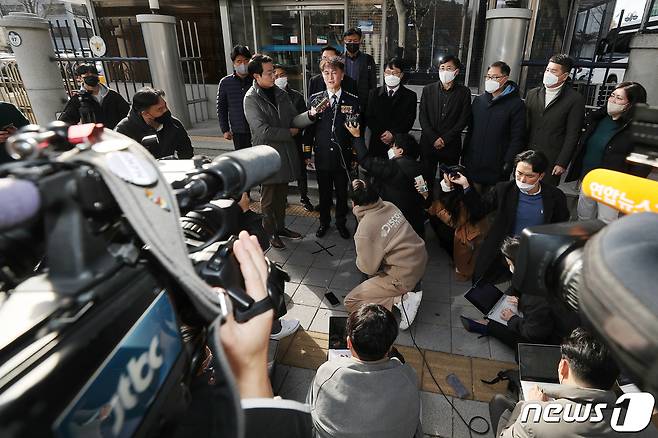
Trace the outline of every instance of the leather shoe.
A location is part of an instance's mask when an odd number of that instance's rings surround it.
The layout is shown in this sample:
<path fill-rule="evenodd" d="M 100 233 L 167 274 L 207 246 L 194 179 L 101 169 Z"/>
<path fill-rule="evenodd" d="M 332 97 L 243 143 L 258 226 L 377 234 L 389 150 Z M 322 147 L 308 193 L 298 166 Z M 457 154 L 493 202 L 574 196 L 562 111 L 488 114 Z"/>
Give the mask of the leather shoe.
<path fill-rule="evenodd" d="M 303 238 L 303 236 L 299 233 L 294 231 L 287 228 L 282 229 L 284 230 L 279 231 L 279 236 L 282 237 L 288 238 L 294 240 L 299 240 Z"/>
<path fill-rule="evenodd" d="M 315 235 L 317 236 L 315 237 L 321 238 L 324 236 L 325 236 L 329 229 L 329 225 L 321 224 L 318 228 Z"/>
<path fill-rule="evenodd" d="M 349 239 L 351 236 L 349 231 L 345 225 L 339 225 L 336 227 L 338 231 L 340 236 L 344 239 Z"/>
<path fill-rule="evenodd" d="M 270 240 L 270 244 L 273 248 L 280 249 L 285 249 L 286 247 L 282 240 L 281 240 L 279 236 L 273 236 Z"/>

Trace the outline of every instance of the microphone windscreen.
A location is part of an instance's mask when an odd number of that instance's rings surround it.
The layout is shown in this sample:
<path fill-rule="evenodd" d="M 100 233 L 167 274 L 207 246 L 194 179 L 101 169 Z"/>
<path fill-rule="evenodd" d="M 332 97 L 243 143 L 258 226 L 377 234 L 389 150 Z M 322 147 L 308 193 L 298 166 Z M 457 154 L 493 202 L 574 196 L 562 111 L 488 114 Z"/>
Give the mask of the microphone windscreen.
<path fill-rule="evenodd" d="M 0 181 L 0 230 L 8 229 L 20 224 L 25 221 L 30 219 L 39 211 L 41 203 L 39 190 L 36 185 L 28 181 L 11 178 L 2 178 Z"/>
<path fill-rule="evenodd" d="M 583 180 L 581 190 L 588 197 L 613 208 L 623 213 L 658 212 L 658 182 L 648 179 L 606 169 L 595 169 L 587 174 Z"/>

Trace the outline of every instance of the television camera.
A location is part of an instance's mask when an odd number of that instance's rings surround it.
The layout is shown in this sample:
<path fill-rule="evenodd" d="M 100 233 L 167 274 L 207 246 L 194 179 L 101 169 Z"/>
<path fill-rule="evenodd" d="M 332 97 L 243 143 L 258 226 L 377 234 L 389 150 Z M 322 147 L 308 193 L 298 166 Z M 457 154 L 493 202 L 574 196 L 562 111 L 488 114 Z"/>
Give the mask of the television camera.
<path fill-rule="evenodd" d="M 211 163 L 201 164 L 172 189 L 164 180 L 156 161 L 137 142 L 94 124 L 70 126 L 55 121 L 43 130 L 31 124 L 7 141 L 8 152 L 18 161 L 0 167 L 0 342 L 0 437 L 156 436 L 178 436 L 200 375 L 207 371 L 207 345 L 212 352 L 213 377 L 201 385 L 212 393 L 207 410 L 207 427 L 220 436 L 240 437 L 243 429 L 239 397 L 215 330 L 231 311 L 239 323 L 273 308 L 277 318 L 286 313 L 283 292 L 287 274 L 269 260 L 268 297 L 255 303 L 247 294 L 232 246 L 240 225 L 241 210 L 232 199 L 277 171 L 281 161 L 274 148 L 260 146 L 225 154 Z M 188 252 L 204 253 L 194 265 Z"/>

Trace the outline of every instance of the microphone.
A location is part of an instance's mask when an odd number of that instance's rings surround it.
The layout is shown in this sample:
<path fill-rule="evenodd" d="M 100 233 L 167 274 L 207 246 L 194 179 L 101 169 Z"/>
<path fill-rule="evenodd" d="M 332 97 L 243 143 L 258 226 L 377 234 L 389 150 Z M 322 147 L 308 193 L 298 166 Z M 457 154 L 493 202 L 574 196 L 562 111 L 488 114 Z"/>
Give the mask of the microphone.
<path fill-rule="evenodd" d="M 41 204 L 40 194 L 37 186 L 29 181 L 10 178 L 0 178 L 0 205 L 4 207 L 0 209 L 0 230 L 9 229 L 30 219 L 36 215 L 40 208 Z"/>
<path fill-rule="evenodd" d="M 586 196 L 626 214 L 632 213 L 649 212 L 658 213 L 658 182 L 648 179 L 606 169 L 595 169 L 587 174 L 583 180 L 581 189 Z"/>
<path fill-rule="evenodd" d="M 191 179 L 184 188 L 175 192 L 181 209 L 185 209 L 206 203 L 217 197 L 225 198 L 238 196 L 252 187 L 259 184 L 277 172 L 281 166 L 281 159 L 278 152 L 272 147 L 265 145 L 258 145 L 224 154 L 216 158 L 211 165 L 207 166 Z"/>

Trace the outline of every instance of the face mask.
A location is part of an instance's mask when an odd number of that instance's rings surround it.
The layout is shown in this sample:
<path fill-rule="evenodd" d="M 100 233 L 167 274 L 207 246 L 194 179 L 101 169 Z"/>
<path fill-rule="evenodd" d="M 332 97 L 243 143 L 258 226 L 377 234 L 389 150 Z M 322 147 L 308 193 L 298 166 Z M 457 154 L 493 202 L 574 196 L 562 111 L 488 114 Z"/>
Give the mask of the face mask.
<path fill-rule="evenodd" d="M 288 78 L 286 77 L 282 77 L 275 79 L 275 85 L 280 88 L 283 89 L 285 89 L 287 85 L 288 81 Z"/>
<path fill-rule="evenodd" d="M 394 148 L 389 148 L 387 152 L 389 160 L 390 159 L 394 159 L 396 157 L 395 150 Z"/>
<path fill-rule="evenodd" d="M 87 85 L 91 87 L 96 87 L 99 83 L 100 81 L 98 76 L 88 76 L 83 79 L 83 82 Z"/>
<path fill-rule="evenodd" d="M 400 84 L 401 78 L 395 75 L 385 75 L 385 82 L 388 87 L 394 88 L 398 86 Z"/>
<path fill-rule="evenodd" d="M 455 71 L 441 70 L 440 72 L 439 70 L 439 75 L 440 81 L 444 84 L 446 84 L 452 82 L 455 78 L 457 74 L 457 73 L 456 69 Z"/>
<path fill-rule="evenodd" d="M 158 117 L 154 118 L 154 120 L 160 124 L 163 124 L 167 121 L 171 119 L 171 113 L 168 109 L 165 113 Z"/>
<path fill-rule="evenodd" d="M 234 68 L 237 74 L 242 75 L 246 75 L 248 72 L 248 68 L 246 64 L 237 64 L 239 65 L 234 65 Z"/>
<path fill-rule="evenodd" d="M 537 185 L 537 183 L 533 184 L 525 183 L 518 180 L 516 180 L 517 187 L 518 187 L 520 191 L 526 194 L 531 190 Z"/>
<path fill-rule="evenodd" d="M 346 43 L 346 45 L 345 45 L 348 52 L 353 53 L 354 53 L 358 52 L 360 47 L 360 43 Z"/>
<path fill-rule="evenodd" d="M 454 186 L 453 188 L 451 184 L 450 186 L 444 179 L 441 179 L 440 184 L 441 187 L 443 192 L 450 192 L 454 190 Z"/>
<path fill-rule="evenodd" d="M 485 83 L 485 91 L 489 93 L 492 93 L 496 91 L 500 88 L 500 83 L 494 80 L 486 80 Z"/>
<path fill-rule="evenodd" d="M 543 84 L 548 87 L 550 87 L 558 83 L 559 79 L 558 76 L 554 75 L 554 74 L 549 72 L 545 72 L 543 78 Z"/>
<path fill-rule="evenodd" d="M 608 101 L 607 104 L 607 113 L 612 116 L 617 115 L 618 115 L 624 112 L 626 105 L 623 105 Z"/>

